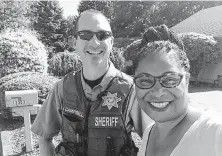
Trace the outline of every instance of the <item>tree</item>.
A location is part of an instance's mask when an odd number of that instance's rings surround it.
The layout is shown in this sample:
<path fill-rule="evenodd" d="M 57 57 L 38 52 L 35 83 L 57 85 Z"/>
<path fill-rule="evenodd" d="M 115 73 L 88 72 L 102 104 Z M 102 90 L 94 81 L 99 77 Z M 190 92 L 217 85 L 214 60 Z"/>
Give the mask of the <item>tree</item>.
<path fill-rule="evenodd" d="M 111 22 L 112 29 L 115 37 L 140 37 L 144 33 L 147 28 L 151 26 L 155 26 L 165 24 L 169 27 L 171 27 L 177 24 L 200 10 L 219 5 L 222 5 L 222 2 L 218 1 L 113 1 L 113 16 Z"/>
<path fill-rule="evenodd" d="M 191 68 L 190 70 L 191 76 L 195 79 L 196 83 L 198 80 L 198 76 L 200 72 L 200 71 L 210 64 L 215 64 L 221 62 L 222 58 L 222 54 L 220 52 L 218 47 L 217 42 L 212 36 L 207 36 L 202 34 L 190 33 L 186 33 L 184 34 L 180 34 L 180 36 L 183 41 L 185 49 L 187 56 L 190 61 Z"/>
<path fill-rule="evenodd" d="M 165 24 L 169 26 L 167 27 L 171 27 L 177 24 L 195 13 L 203 9 L 219 5 L 222 5 L 222 2 L 218 1 L 176 1 L 172 2 L 168 1 L 166 2 L 160 2 L 157 6 L 157 12 L 158 16 L 164 19 Z"/>
<path fill-rule="evenodd" d="M 67 35 L 70 36 L 74 36 L 75 31 L 75 27 L 76 21 L 78 16 L 74 15 L 76 16 L 68 16 L 67 19 L 68 22 L 67 23 L 68 30 Z"/>
<path fill-rule="evenodd" d="M 35 19 L 35 17 L 30 14 L 30 10 L 29 9 L 32 4 L 36 2 L 28 1 L 19 1 L 9 0 L 7 1 L 0 1 L 0 32 L 7 28 L 15 29 L 22 28 L 30 28 L 31 24 L 31 21 Z"/>
<path fill-rule="evenodd" d="M 64 76 L 70 72 L 74 71 L 75 72 L 79 71 L 80 70 L 82 66 L 82 62 L 78 54 L 76 53 L 71 53 L 67 51 L 68 52 L 61 52 L 56 54 L 48 61 L 49 63 L 49 73 L 53 73 L 54 76 Z"/>
<path fill-rule="evenodd" d="M 111 1 L 81 1 L 78 10 L 79 14 L 80 13 L 90 8 L 100 10 L 104 15 L 110 19 L 111 26 L 115 37 L 140 37 L 145 31 L 148 27 L 152 26 L 156 26 L 161 24 L 165 24 L 169 27 L 171 27 L 185 19 L 200 10 L 203 9 L 219 5 L 222 5 L 222 2 L 218 1 Z"/>
<path fill-rule="evenodd" d="M 116 1 L 114 2 L 113 3 L 113 9 L 114 9 L 113 13 L 113 17 L 111 23 L 111 24 L 113 31 L 115 37 L 140 37 L 147 27 L 151 26 L 147 24 L 147 19 L 149 19 L 150 11 L 151 6 L 157 2 L 147 1 Z"/>
<path fill-rule="evenodd" d="M 94 9 L 102 12 L 107 18 L 111 20 L 113 15 L 113 2 L 108 0 L 103 0 L 99 1 L 80 1 L 78 8 L 78 10 L 77 8 L 79 14 L 80 14 L 86 10 L 90 9 Z"/>
<path fill-rule="evenodd" d="M 59 2 L 57 1 L 39 1 L 32 6 L 33 10 L 33 15 L 34 13 L 37 18 L 37 19 L 33 24 L 34 29 L 40 34 L 40 40 L 47 46 L 52 50 L 49 54 L 50 59 L 51 58 L 53 54 L 51 53 L 56 53 L 64 51 L 67 47 L 67 43 L 66 38 L 67 40 L 67 36 L 68 26 L 67 28 L 68 22 L 63 17 L 63 11 L 61 7 L 59 6 Z"/>

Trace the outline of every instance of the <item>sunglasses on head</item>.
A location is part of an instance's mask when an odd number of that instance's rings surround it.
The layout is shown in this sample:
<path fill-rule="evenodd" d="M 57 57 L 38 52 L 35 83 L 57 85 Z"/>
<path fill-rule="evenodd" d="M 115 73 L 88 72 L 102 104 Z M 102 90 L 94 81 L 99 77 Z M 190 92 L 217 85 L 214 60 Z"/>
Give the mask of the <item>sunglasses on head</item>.
<path fill-rule="evenodd" d="M 167 72 L 160 76 L 153 76 L 147 73 L 142 73 L 134 77 L 134 82 L 137 87 L 141 89 L 149 89 L 153 87 L 156 83 L 157 79 L 161 85 L 162 86 L 166 88 L 174 88 L 178 86 L 180 84 L 183 77 L 183 75 L 179 73 L 171 72 Z"/>
<path fill-rule="evenodd" d="M 94 35 L 95 34 L 98 40 L 101 41 L 102 41 L 112 36 L 112 32 L 108 31 L 101 31 L 95 32 L 88 30 L 81 30 L 83 31 L 78 31 L 77 34 L 80 38 L 80 39 L 89 41 L 90 40 L 91 40 Z"/>

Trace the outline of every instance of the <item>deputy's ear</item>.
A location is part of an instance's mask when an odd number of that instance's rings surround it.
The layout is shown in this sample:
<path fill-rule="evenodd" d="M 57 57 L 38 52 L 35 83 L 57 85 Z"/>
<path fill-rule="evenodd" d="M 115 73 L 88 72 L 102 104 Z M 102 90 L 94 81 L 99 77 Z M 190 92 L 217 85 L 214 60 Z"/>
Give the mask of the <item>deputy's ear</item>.
<path fill-rule="evenodd" d="M 76 42 L 77 38 L 75 36 L 73 42 L 74 47 L 76 47 Z"/>
<path fill-rule="evenodd" d="M 190 75 L 190 73 L 187 73 L 185 74 L 186 78 L 185 76 L 186 80 L 186 84 L 189 85 Z"/>
<path fill-rule="evenodd" d="M 114 43 L 114 38 L 115 37 L 111 36 L 111 43 L 112 47 Z"/>

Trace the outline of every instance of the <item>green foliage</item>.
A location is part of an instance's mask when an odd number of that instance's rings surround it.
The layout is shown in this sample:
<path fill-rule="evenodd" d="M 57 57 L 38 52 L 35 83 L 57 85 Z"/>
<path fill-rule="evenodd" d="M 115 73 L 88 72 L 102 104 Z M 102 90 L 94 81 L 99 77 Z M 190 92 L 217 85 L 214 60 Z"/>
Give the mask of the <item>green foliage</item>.
<path fill-rule="evenodd" d="M 55 52 L 56 53 L 63 51 L 67 48 L 67 44 L 66 42 L 68 27 L 68 23 L 63 16 L 63 11 L 61 7 L 59 6 L 59 2 L 57 1 L 50 1 L 46 0 L 48 1 L 39 1 L 32 6 L 33 10 L 33 14 L 35 15 L 37 19 L 36 20 L 33 24 L 34 29 L 40 34 L 40 40 L 47 46 L 51 49 L 49 54 L 49 58 L 51 58 Z"/>
<path fill-rule="evenodd" d="M 53 73 L 54 76 L 63 76 L 72 71 L 76 71 L 80 70 L 80 69 L 82 65 L 82 61 L 81 61 L 79 56 L 75 53 L 65 52 L 61 52 L 56 54 L 49 60 L 49 73 Z"/>
<path fill-rule="evenodd" d="M 132 60 L 137 56 L 139 52 L 138 48 L 140 44 L 142 39 L 138 39 L 136 40 L 127 46 L 123 54 L 123 58 L 124 57 L 126 61 Z"/>
<path fill-rule="evenodd" d="M 35 17 L 30 14 L 30 10 L 29 10 L 32 3 L 35 3 L 31 1 L 20 1 L 8 0 L 6 1 L 0 1 L 0 32 L 7 28 L 16 29 L 26 28 L 30 28 L 32 19 L 33 20 L 35 20 Z"/>
<path fill-rule="evenodd" d="M 110 55 L 110 60 L 112 61 L 114 65 L 117 69 L 122 70 L 124 68 L 125 60 L 123 56 L 123 50 L 124 49 L 120 48 L 113 47 L 112 51 Z"/>
<path fill-rule="evenodd" d="M 150 26 L 156 26 L 161 24 L 165 24 L 169 27 L 172 27 L 193 14 L 203 9 L 219 5 L 222 5 L 222 2 L 216 1 L 81 1 L 78 9 L 79 13 L 83 12 L 85 10 L 92 8 L 101 11 L 104 15 L 110 19 L 110 21 L 114 36 L 118 38 L 120 37 L 124 38 L 129 37 L 141 37 L 142 33 Z"/>
<path fill-rule="evenodd" d="M 54 76 L 63 76 L 72 71 L 76 71 L 80 70 L 82 66 L 82 62 L 80 58 L 77 53 L 74 52 L 74 53 L 66 51 L 67 52 L 62 52 L 58 53 L 55 55 L 48 61 L 49 65 L 48 69 L 49 73 L 53 73 Z M 113 49 L 110 56 L 110 59 L 113 63 L 116 68 L 120 70 L 124 68 L 124 65 L 125 61 L 122 55 L 123 54 L 123 50 L 124 49 L 120 48 L 113 47 Z"/>
<path fill-rule="evenodd" d="M 114 1 L 113 8 L 113 17 L 111 21 L 111 25 L 113 32 L 114 36 L 118 38 L 119 37 L 124 37 L 122 38 L 131 37 L 140 37 L 147 27 L 149 27 L 148 23 L 147 25 L 147 20 L 149 20 L 150 8 L 155 2 L 147 1 Z"/>
<path fill-rule="evenodd" d="M 67 35 L 70 36 L 74 36 L 75 34 L 75 27 L 76 21 L 78 16 L 74 15 L 76 16 L 68 16 L 67 19 L 68 24 L 67 22 L 68 26 L 67 24 L 68 30 Z"/>
<path fill-rule="evenodd" d="M 46 73 L 47 71 L 47 53 L 44 45 L 39 41 L 38 40 L 33 32 L 26 30 L 21 30 L 13 31 L 8 30 L 0 34 L 0 52 L 1 50 L 0 57 L 0 78 L 4 76 L 12 73 L 28 71 L 39 72 Z"/>
<path fill-rule="evenodd" d="M 11 80 L 15 78 L 27 76 L 37 75 L 41 74 L 38 72 L 18 72 L 20 73 L 16 73 L 10 74 L 5 76 L 0 79 L 0 86 L 7 82 L 7 81 Z"/>
<path fill-rule="evenodd" d="M 0 79 L 0 82 L 5 82 L 0 85 L 0 107 L 5 118 L 9 118 L 11 116 L 10 109 L 5 107 L 5 91 L 24 90 L 29 90 L 34 89 L 38 90 L 39 105 L 40 104 L 42 104 L 45 100 L 48 94 L 54 83 L 58 81 L 58 79 L 52 76 L 45 75 L 41 73 L 17 73 L 15 74 L 5 76 L 8 78 L 6 78 L 4 77 Z"/>
<path fill-rule="evenodd" d="M 158 14 L 156 17 L 159 17 L 163 19 L 165 24 L 169 26 L 167 27 L 171 27 L 177 24 L 195 13 L 203 9 L 204 9 L 215 6 L 222 5 L 222 2 L 220 1 L 175 1 L 173 2 L 168 1 L 160 3 L 159 4 L 157 7 L 157 10 Z M 155 16 L 153 17 L 155 18 Z"/>
<path fill-rule="evenodd" d="M 197 80 L 198 74 L 200 73 L 201 69 L 205 68 L 207 65 L 211 64 L 215 64 L 221 62 L 222 58 L 222 56 L 219 50 L 219 48 L 217 44 L 217 41 L 211 36 L 207 36 L 202 34 L 192 33 L 187 33 L 185 34 L 180 34 L 180 36 L 183 41 L 186 53 L 190 61 L 191 66 L 191 70 L 190 71 L 192 76 Z"/>
<path fill-rule="evenodd" d="M 140 38 L 115 38 L 114 41 L 114 47 L 121 48 L 125 49 L 128 45 L 132 43 L 136 40 Z"/>
<path fill-rule="evenodd" d="M 113 16 L 111 22 L 112 29 L 115 37 L 140 37 L 145 30 L 149 27 L 158 25 L 165 24 L 169 27 L 171 27 L 177 24 L 200 10 L 219 5 L 222 5 L 222 2 L 216 1 L 113 1 Z"/>
<path fill-rule="evenodd" d="M 112 19 L 113 13 L 113 2 L 108 0 L 103 0 L 101 1 L 80 1 L 79 6 L 78 4 L 78 9 L 77 9 L 79 14 L 80 14 L 86 10 L 90 9 L 94 9 L 102 12 L 108 19 Z"/>

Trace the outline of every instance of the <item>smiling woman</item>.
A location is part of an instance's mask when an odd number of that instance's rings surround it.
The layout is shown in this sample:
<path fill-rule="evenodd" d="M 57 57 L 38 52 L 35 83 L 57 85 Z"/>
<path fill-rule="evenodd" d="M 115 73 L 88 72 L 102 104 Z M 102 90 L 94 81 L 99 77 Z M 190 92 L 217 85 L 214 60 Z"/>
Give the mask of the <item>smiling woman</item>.
<path fill-rule="evenodd" d="M 155 123 L 147 128 L 145 132 L 144 131 L 142 146 L 140 150 L 139 156 L 160 156 L 210 156 L 217 156 L 222 154 L 221 143 L 222 145 L 222 122 L 214 115 L 205 112 L 201 112 L 189 106 L 188 88 L 190 75 L 189 72 L 190 67 L 188 59 L 184 50 L 182 41 L 164 25 L 156 27 L 152 27 L 144 34 L 143 39 L 139 42 L 137 42 L 137 54 L 133 61 L 133 65 L 135 73 L 134 82 L 136 86 L 136 92 L 138 101 L 140 106 L 147 115 L 153 119 Z"/>

